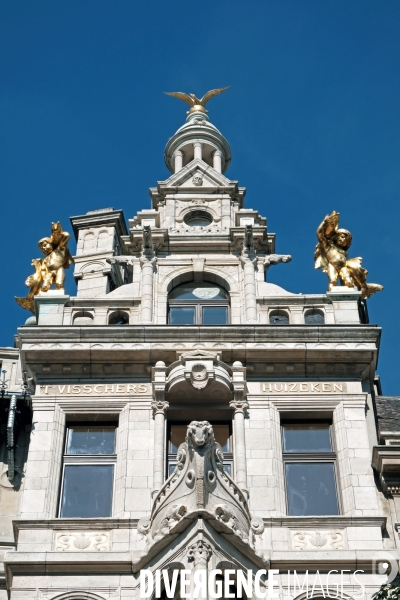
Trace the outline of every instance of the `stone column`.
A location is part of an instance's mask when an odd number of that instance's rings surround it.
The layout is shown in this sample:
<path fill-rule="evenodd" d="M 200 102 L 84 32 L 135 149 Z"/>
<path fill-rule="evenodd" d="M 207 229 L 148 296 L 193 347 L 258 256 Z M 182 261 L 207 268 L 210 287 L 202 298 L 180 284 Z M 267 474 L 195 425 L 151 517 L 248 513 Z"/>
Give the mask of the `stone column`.
<path fill-rule="evenodd" d="M 230 406 L 233 410 L 234 446 L 234 459 L 236 483 L 248 499 L 247 478 L 246 449 L 245 440 L 245 413 L 249 405 L 245 398 L 245 385 L 246 387 L 245 375 L 246 369 L 239 360 L 233 363 L 232 369 L 233 371 L 232 382 L 234 390 L 234 400 L 230 402 Z"/>
<path fill-rule="evenodd" d="M 194 147 L 194 159 L 202 159 L 202 149 L 203 143 L 198 141 L 196 143 L 195 141 L 193 145 Z"/>
<path fill-rule="evenodd" d="M 153 290 L 154 270 L 154 266 L 156 262 L 155 256 L 143 254 L 140 260 L 142 268 L 142 277 L 141 300 L 141 310 L 140 319 L 142 323 L 152 323 L 153 319 Z"/>
<path fill-rule="evenodd" d="M 217 172 L 222 173 L 222 155 L 221 151 L 217 150 L 213 153 L 213 167 Z"/>
<path fill-rule="evenodd" d="M 251 259 L 247 257 L 241 257 L 241 261 L 243 266 L 244 276 L 245 307 L 245 319 L 247 323 L 256 323 L 257 321 L 256 289 L 255 270 L 255 259 Z"/>
<path fill-rule="evenodd" d="M 152 368 L 153 390 L 154 399 L 152 406 L 154 417 L 154 451 L 153 474 L 153 486 L 152 497 L 154 498 L 164 483 L 165 467 L 165 424 L 166 414 L 169 404 L 165 399 L 166 367 L 164 361 L 160 361 Z"/>
<path fill-rule="evenodd" d="M 175 173 L 176 173 L 182 169 L 183 165 L 183 155 L 182 151 L 178 150 L 174 152 L 174 163 Z"/>

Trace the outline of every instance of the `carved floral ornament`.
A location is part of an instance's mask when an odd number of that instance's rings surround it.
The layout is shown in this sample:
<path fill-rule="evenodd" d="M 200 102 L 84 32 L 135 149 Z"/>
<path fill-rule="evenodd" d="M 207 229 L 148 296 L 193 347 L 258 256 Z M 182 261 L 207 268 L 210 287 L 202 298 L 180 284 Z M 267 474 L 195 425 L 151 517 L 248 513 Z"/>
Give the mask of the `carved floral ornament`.
<path fill-rule="evenodd" d="M 192 421 L 188 427 L 185 442 L 178 448 L 176 468 L 155 497 L 151 515 L 141 519 L 138 524 L 138 531 L 144 538 L 146 543 L 144 551 L 133 567 L 140 569 L 147 559 L 146 557 L 167 544 L 170 535 L 182 532 L 192 523 L 204 519 L 217 531 L 229 536 L 231 542 L 253 559 L 256 564 L 265 566 L 268 562 L 263 556 L 255 550 L 255 535 L 262 534 L 264 527 L 262 519 L 251 517 L 246 497 L 223 467 L 223 453 L 220 445 L 215 440 L 212 425 L 206 421 Z M 208 560 L 211 548 L 202 540 L 188 547 L 188 557 L 194 560 Z"/>

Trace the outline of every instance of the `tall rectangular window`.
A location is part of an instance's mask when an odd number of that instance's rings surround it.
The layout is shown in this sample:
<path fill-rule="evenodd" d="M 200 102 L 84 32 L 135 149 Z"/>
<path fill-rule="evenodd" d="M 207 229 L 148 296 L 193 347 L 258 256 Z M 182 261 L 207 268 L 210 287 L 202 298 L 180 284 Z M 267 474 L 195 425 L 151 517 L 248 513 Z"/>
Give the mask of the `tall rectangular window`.
<path fill-rule="evenodd" d="M 115 447 L 116 427 L 105 425 L 70 425 L 67 429 L 64 455 L 60 510 L 60 517 L 73 518 L 109 517 L 112 513 L 114 470 L 116 460 Z"/>
<path fill-rule="evenodd" d="M 288 514 L 292 516 L 321 515 L 335 515 L 339 514 L 338 494 L 336 480 L 336 455 L 333 448 L 331 432 L 331 425 L 323 423 L 305 424 L 286 424 L 282 425 L 283 449 L 283 456 L 285 471 Z"/>

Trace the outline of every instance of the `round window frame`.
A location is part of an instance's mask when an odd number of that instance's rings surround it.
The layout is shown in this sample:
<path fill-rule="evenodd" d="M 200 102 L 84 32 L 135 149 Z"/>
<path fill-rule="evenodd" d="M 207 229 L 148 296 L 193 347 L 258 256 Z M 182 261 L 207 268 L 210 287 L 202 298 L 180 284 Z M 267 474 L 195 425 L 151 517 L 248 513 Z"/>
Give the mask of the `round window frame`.
<path fill-rule="evenodd" d="M 185 215 L 183 220 L 185 224 L 189 227 L 198 228 L 204 228 L 210 226 L 214 221 L 213 217 L 208 211 L 202 210 L 192 210 Z M 208 223 L 201 225 L 193 225 L 189 222 L 197 218 L 203 218 Z"/>

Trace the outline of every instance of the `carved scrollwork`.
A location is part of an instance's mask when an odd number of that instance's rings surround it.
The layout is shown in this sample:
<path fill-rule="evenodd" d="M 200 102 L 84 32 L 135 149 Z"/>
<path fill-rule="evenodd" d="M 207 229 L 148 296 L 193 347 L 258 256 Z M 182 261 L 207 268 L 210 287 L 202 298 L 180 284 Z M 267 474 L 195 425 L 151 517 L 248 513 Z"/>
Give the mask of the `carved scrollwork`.
<path fill-rule="evenodd" d="M 85 552 L 103 552 L 109 550 L 110 542 L 110 532 L 106 531 L 94 532 L 88 531 L 90 532 L 70 532 L 66 533 L 62 532 L 56 532 L 55 537 L 55 551 L 68 552 L 75 552 L 80 551 Z"/>
<path fill-rule="evenodd" d="M 145 536 L 149 533 L 151 526 L 151 522 L 149 517 L 142 517 L 138 522 L 137 529 L 139 533 L 143 536 Z"/>
<path fill-rule="evenodd" d="M 344 531 L 332 531 L 328 530 L 314 531 L 304 531 L 292 532 L 292 546 L 294 550 L 313 550 L 317 549 L 326 550 L 341 550 L 345 549 Z"/>

